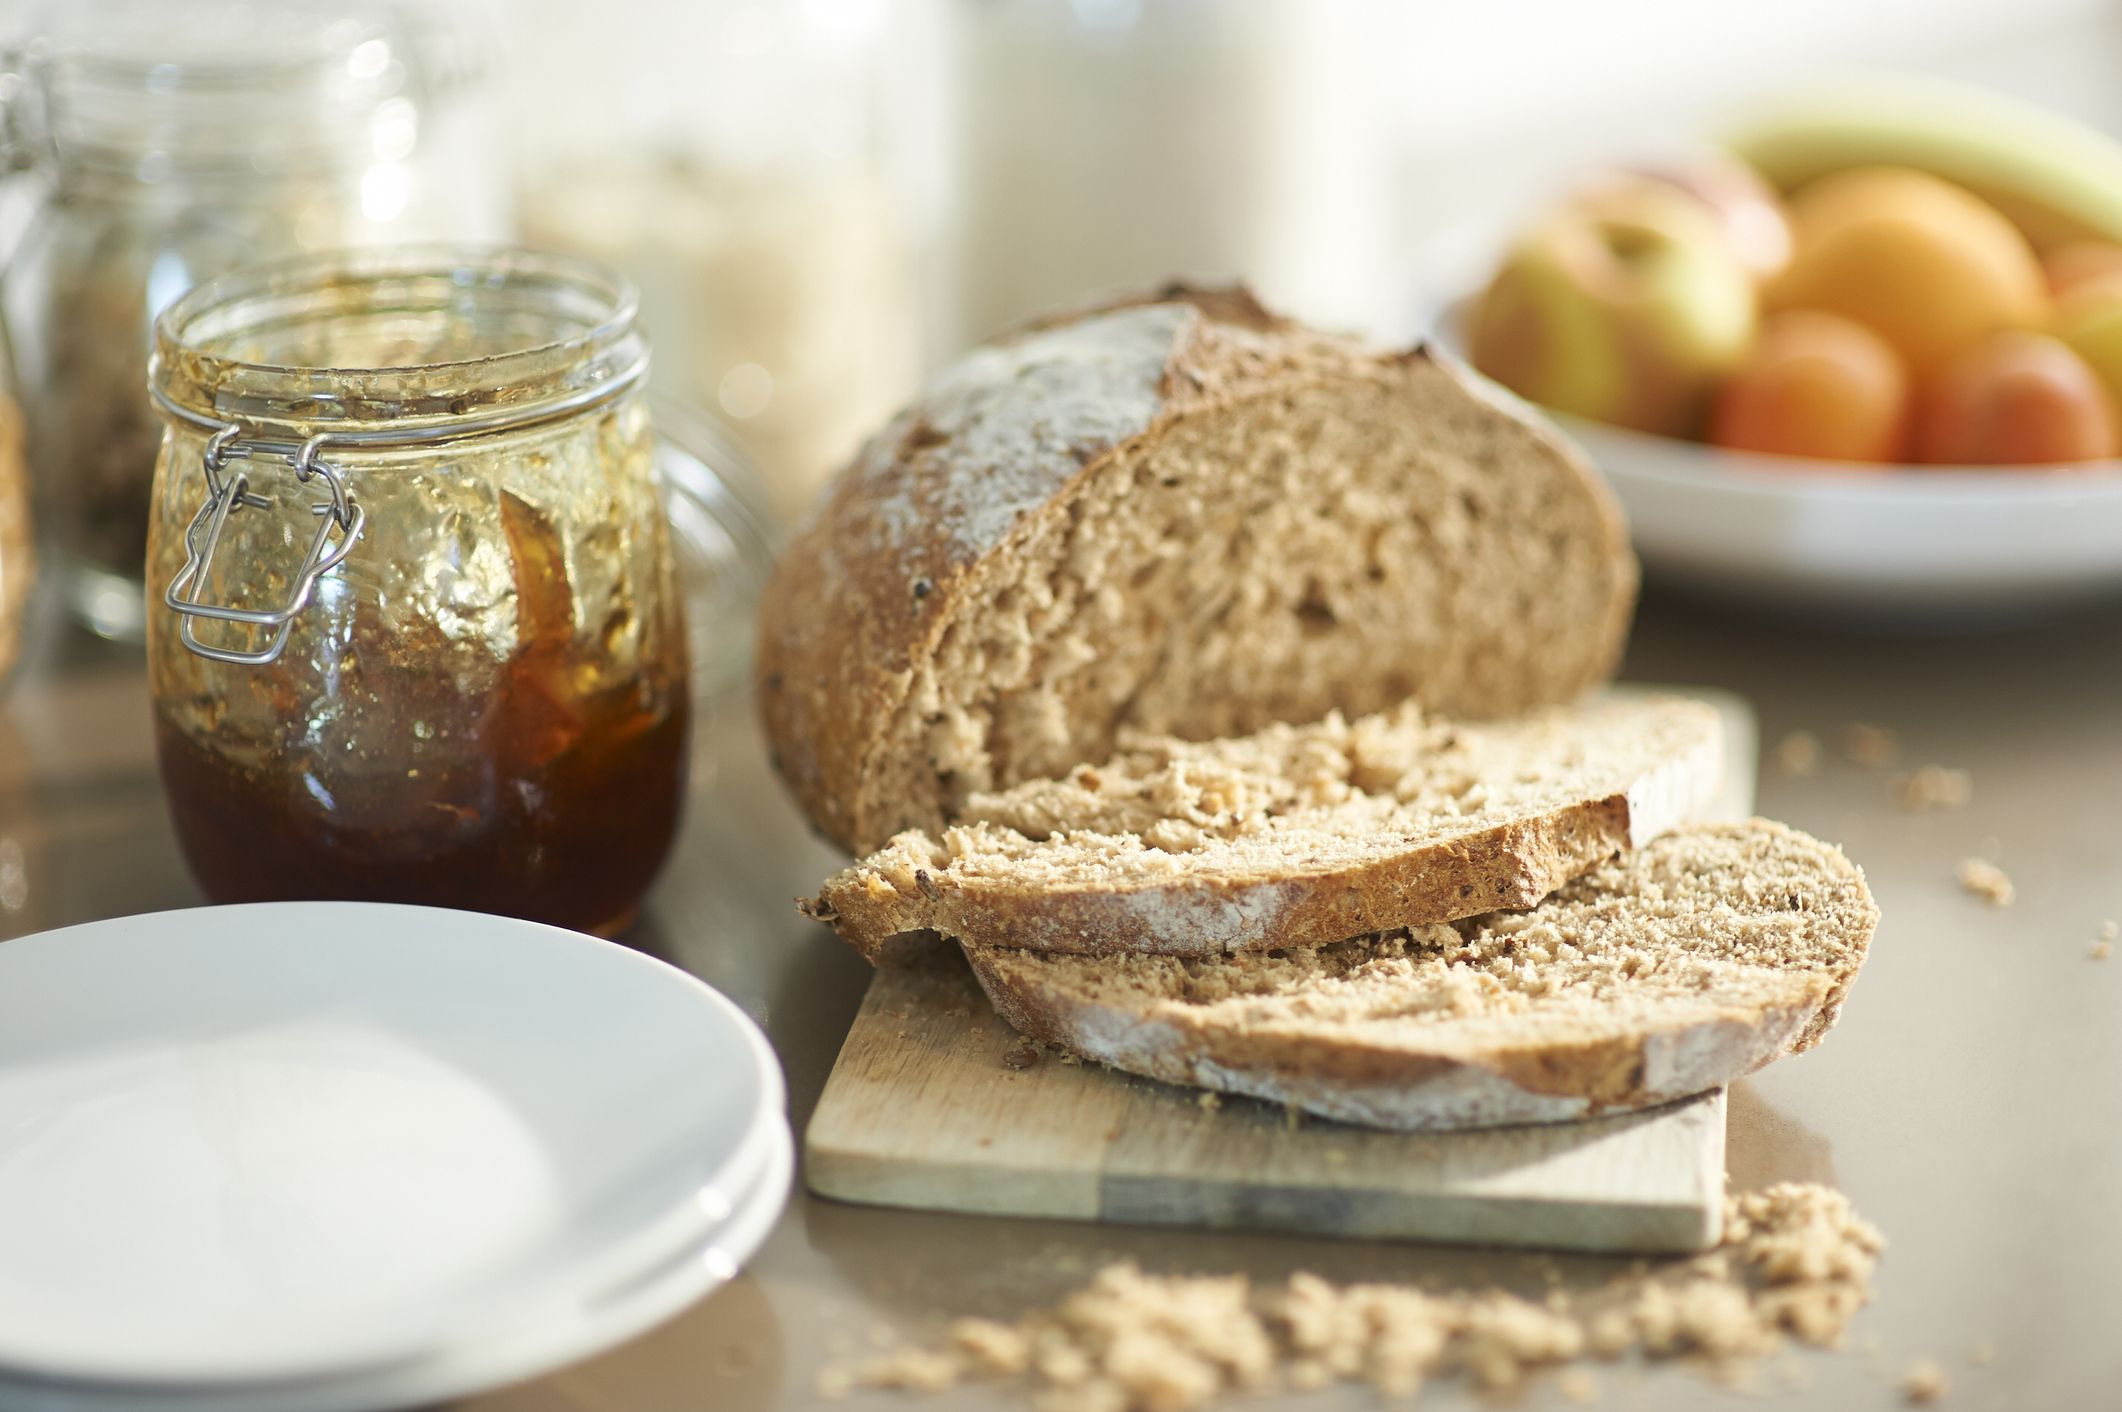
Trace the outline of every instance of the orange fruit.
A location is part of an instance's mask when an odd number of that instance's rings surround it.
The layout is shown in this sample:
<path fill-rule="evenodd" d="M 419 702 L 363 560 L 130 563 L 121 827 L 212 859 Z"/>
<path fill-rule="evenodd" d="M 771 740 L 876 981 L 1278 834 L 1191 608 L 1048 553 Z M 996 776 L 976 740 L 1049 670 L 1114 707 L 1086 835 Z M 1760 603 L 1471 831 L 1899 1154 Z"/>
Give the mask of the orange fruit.
<path fill-rule="evenodd" d="M 2118 450 L 2115 407 L 2091 367 L 2065 344 L 2048 335 L 2008 330 L 1989 336 L 1946 365 L 1922 390 L 1917 414 L 1916 444 L 1921 461 L 1960 465 L 2041 465 L 2111 458 Z"/>
<path fill-rule="evenodd" d="M 1884 339 L 1858 323 L 1834 314 L 1810 310 L 1788 310 L 1770 316 L 1746 361 L 1720 387 L 1711 419 L 1709 440 L 1735 450 L 1844 461 L 1893 462 L 1903 460 L 1910 406 L 1910 380 L 1897 353 Z"/>
<path fill-rule="evenodd" d="M 1930 372 L 1988 333 L 2005 328 L 2038 326 L 2046 319 L 2047 289 L 2041 266 L 2028 242 L 2003 214 L 1962 188 L 1915 170 L 1877 167 L 1853 169 L 1823 178 L 1799 190 L 1792 203 L 1796 248 L 1792 262 L 1767 293 L 1771 308 L 1813 308 L 1855 319 L 1886 339 L 1918 376 Z"/>

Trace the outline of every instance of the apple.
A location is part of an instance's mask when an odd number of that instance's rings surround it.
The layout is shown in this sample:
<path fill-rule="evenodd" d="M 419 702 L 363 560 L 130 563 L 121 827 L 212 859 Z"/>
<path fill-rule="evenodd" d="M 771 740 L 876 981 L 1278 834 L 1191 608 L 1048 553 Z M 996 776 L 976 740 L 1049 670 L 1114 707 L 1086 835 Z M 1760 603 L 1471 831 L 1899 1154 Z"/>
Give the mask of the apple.
<path fill-rule="evenodd" d="M 1703 151 L 1631 168 L 1634 175 L 1670 185 L 1702 202 L 1717 220 L 1738 258 L 1759 284 L 1776 277 L 1790 261 L 1794 248 L 1794 238 L 1786 206 L 1777 192 L 1754 168 L 1727 153 Z"/>
<path fill-rule="evenodd" d="M 1666 184 L 1648 179 L 1584 194 L 1554 209 L 1522 237 L 1476 301 L 1469 318 L 1469 352 L 1475 368 L 1530 400 L 1557 411 L 1657 434 L 1689 437 L 1699 431 L 1713 387 L 1745 356 L 1756 327 L 1756 299 L 1752 277 L 1703 203 Z"/>

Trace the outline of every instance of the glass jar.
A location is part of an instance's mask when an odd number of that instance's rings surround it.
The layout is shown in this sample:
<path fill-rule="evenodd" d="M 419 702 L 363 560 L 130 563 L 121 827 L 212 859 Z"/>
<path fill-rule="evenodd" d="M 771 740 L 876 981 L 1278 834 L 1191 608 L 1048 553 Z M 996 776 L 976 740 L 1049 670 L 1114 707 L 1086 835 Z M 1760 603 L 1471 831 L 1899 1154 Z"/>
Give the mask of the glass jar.
<path fill-rule="evenodd" d="M 387 241 L 506 238 L 510 229 L 504 180 L 482 156 L 477 75 L 451 58 L 440 30 L 419 27 L 391 0 L 72 0 L 48 5 L 26 39 L 0 57 L 0 158 L 20 176 L 10 193 L 22 231 L 0 278 L 0 295 L 52 576 L 76 617 L 103 636 L 137 639 L 146 609 L 141 589 L 151 472 L 161 429 L 140 396 L 154 315 L 192 284 L 250 261 Z"/>
<path fill-rule="evenodd" d="M 931 203 L 919 189 L 919 125 L 905 109 L 925 77 L 915 69 L 918 6 L 902 15 L 871 0 L 817 0 L 813 3 L 665 5 L 633 24 L 613 24 L 606 10 L 565 0 L 518 0 L 523 21 L 508 33 L 512 136 L 520 172 L 517 218 L 526 242 L 594 257 L 620 269 L 642 289 L 663 387 L 711 411 L 761 464 L 776 518 L 792 521 L 821 485 L 913 393 L 927 348 L 921 265 L 934 258 Z"/>
<path fill-rule="evenodd" d="M 177 836 L 206 893 L 217 901 L 344 897 L 495 911 L 607 934 L 625 926 L 669 849 L 684 796 L 689 708 L 686 629 L 643 386 L 648 357 L 630 285 L 593 262 L 516 251 L 402 247 L 305 259 L 219 277 L 177 300 L 157 322 L 150 388 L 167 424 L 154 482 L 148 564 L 155 595 L 147 642 L 160 765 Z"/>

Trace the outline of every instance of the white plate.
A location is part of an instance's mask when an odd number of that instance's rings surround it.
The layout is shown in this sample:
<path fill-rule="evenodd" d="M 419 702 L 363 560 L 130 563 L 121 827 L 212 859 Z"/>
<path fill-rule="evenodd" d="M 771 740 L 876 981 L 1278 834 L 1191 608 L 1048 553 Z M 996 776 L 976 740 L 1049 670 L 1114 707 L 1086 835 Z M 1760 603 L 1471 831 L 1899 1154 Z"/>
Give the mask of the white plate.
<path fill-rule="evenodd" d="M 157 1388 L 39 1383 L 0 1376 L 0 1408 L 7 1412 L 364 1412 L 426 1405 L 526 1378 L 612 1347 L 663 1322 L 734 1276 L 770 1233 L 786 1205 L 793 1178 L 793 1141 L 784 1120 L 776 1120 L 759 1181 L 713 1234 L 632 1283 L 608 1291 L 561 1325 L 519 1328 L 424 1358 L 341 1376 L 271 1385 L 221 1388 Z"/>
<path fill-rule="evenodd" d="M 1650 572 L 1699 590 L 1771 606 L 1944 626 L 2010 619 L 2122 593 L 2122 465 L 2008 470 L 1867 468 L 1734 453 L 1566 417 L 1558 419 L 1609 479 L 1626 510 L 1638 551 Z"/>
<path fill-rule="evenodd" d="M 512 919 L 373 904 L 309 903 L 202 909 L 93 924 L 0 944 L 0 1367 L 13 1377 L 171 1388 L 297 1382 L 416 1363 L 532 1330 L 555 1363 L 589 1351 L 577 1326 L 614 1291 L 713 1239 L 786 1141 L 780 1071 L 762 1035 L 731 1003 L 684 973 L 608 942 Z"/>

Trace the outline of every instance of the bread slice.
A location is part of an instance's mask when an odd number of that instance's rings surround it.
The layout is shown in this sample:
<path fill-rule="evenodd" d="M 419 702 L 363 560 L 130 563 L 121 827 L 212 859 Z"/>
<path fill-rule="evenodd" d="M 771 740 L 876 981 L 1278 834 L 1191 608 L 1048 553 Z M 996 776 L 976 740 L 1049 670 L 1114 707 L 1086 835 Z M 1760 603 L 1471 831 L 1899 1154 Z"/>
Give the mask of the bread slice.
<path fill-rule="evenodd" d="M 1533 909 L 1325 945 L 1201 961 L 1164 957 L 1076 957 L 969 943 L 963 949 L 997 1010 L 1020 1031 L 1090 1058 L 1162 1080 L 1252 1095 L 1354 1123 L 1412 1130 L 1558 1120 L 1648 1106 L 1725 1084 L 1779 1057 L 1812 1046 L 1833 1023 L 1867 948 L 1878 915 L 1860 872 L 1836 849 L 1772 821 L 1757 820 L 1677 832 L 1590 872 Z"/>
<path fill-rule="evenodd" d="M 1579 454 L 1534 413 L 1428 348 L 1389 353 L 1313 332 L 1268 313 L 1242 292 L 1170 288 L 1145 301 L 1073 315 L 971 352 L 865 446 L 782 553 L 761 605 L 757 695 L 777 766 L 818 829 L 859 856 L 906 829 L 940 830 L 973 796 L 1110 758 L 1124 728 L 1207 741 L 1270 725 L 1381 711 L 1407 698 L 1452 716 L 1501 716 L 1572 698 L 1611 673 L 1632 607 L 1637 570 L 1613 499 Z"/>
<path fill-rule="evenodd" d="M 873 962 L 894 959 L 895 941 L 921 932 L 1055 952 L 1201 955 L 1338 941 L 1354 935 L 1531 905 L 1593 865 L 1698 816 L 1722 781 L 1721 718 L 1709 705 L 1670 697 L 1613 695 L 1493 723 L 1450 723 L 1410 705 L 1350 722 L 1336 714 L 1308 727 L 1275 725 L 1238 739 L 1192 744 L 1175 738 L 1123 735 L 1121 753 L 1098 767 L 967 799 L 958 822 L 935 835 L 911 831 L 829 880 L 804 910 L 831 923 Z"/>

